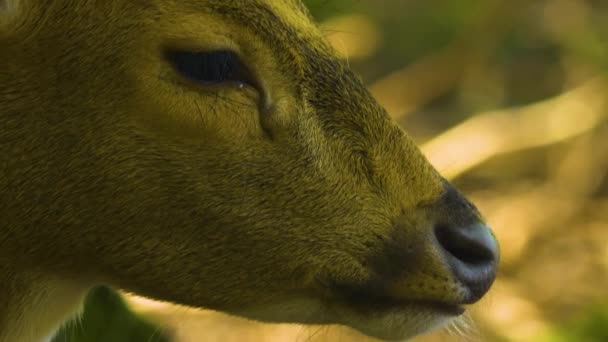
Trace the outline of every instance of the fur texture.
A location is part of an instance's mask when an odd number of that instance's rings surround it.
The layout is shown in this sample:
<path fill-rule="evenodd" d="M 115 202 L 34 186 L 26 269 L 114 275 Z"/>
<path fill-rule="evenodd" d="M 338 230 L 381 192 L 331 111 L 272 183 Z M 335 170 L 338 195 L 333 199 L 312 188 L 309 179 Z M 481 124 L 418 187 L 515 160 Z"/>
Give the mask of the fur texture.
<path fill-rule="evenodd" d="M 0 13 L 0 261 L 0 341 L 39 341 L 75 310 L 87 289 L 97 284 L 107 284 L 153 298 L 222 311 L 264 321 L 345 324 L 377 337 L 394 339 L 410 337 L 450 319 L 418 302 L 458 302 L 465 292 L 445 262 L 431 233 L 437 221 L 468 223 L 479 220 L 478 212 L 463 199 L 445 202 L 446 189 L 450 188 L 330 47 L 315 26 L 303 5 L 295 0 L 3 0 Z M 259 80 L 260 88 L 204 87 L 183 81 L 162 56 L 165 48 L 193 50 L 232 49 L 240 55 Z M 386 306 L 370 301 L 352 304 L 341 288 L 365 288 L 382 298 L 398 298 L 400 306 Z M 46 296 L 43 302 L 39 297 L 56 291 L 73 296 Z"/>

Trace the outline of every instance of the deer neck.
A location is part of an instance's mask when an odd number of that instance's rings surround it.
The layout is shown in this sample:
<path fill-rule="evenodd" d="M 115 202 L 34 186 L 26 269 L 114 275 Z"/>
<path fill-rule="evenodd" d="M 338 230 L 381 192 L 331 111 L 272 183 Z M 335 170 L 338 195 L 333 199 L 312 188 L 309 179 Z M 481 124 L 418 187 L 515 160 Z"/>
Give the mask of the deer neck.
<path fill-rule="evenodd" d="M 64 321 L 76 315 L 80 310 L 84 297 L 90 287 L 80 283 L 68 281 L 55 276 L 48 275 L 41 272 L 25 271 L 18 270 L 2 262 L 0 266 L 0 342 L 10 342 L 14 341 L 27 342 L 37 342 L 50 341 L 51 337 Z"/>

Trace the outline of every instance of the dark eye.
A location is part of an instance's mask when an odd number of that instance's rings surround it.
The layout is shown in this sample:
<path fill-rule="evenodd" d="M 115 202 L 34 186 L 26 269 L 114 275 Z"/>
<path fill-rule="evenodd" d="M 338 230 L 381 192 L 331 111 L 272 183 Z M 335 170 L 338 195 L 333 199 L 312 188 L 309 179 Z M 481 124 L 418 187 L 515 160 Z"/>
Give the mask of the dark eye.
<path fill-rule="evenodd" d="M 175 50 L 169 50 L 165 52 L 165 57 L 182 76 L 190 80 L 203 85 L 214 85 L 227 84 L 231 83 L 238 86 L 242 86 L 247 85 L 255 88 L 255 78 L 236 53 L 231 51 L 223 50 L 203 52 L 195 52 Z"/>

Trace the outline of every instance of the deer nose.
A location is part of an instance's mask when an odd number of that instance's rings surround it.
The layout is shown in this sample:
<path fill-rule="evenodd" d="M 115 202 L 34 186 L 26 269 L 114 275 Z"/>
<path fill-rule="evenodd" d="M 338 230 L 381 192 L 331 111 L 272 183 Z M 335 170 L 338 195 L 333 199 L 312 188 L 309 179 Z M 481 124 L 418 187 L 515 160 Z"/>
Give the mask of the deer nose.
<path fill-rule="evenodd" d="M 466 302 L 472 303 L 478 300 L 488 291 L 496 276 L 499 256 L 499 248 L 496 240 L 488 226 L 482 223 L 476 223 L 464 226 L 445 224 L 440 224 L 435 227 L 435 235 L 445 257 L 447 262 L 456 278 L 468 291 Z"/>

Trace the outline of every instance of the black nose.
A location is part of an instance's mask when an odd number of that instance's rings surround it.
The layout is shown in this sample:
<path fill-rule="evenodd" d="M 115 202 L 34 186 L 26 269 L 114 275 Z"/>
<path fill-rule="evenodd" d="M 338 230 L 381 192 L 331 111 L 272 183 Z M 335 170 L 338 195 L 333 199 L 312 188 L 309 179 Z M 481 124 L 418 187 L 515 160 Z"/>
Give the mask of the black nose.
<path fill-rule="evenodd" d="M 436 237 L 455 276 L 469 291 L 466 301 L 468 303 L 474 302 L 481 298 L 488 290 L 494 281 L 497 271 L 499 251 L 498 244 L 488 227 L 484 224 L 480 223 L 464 226 L 450 225 L 437 225 L 435 231 Z"/>

